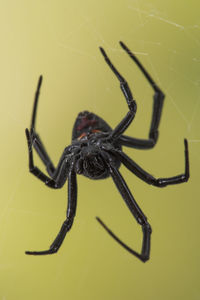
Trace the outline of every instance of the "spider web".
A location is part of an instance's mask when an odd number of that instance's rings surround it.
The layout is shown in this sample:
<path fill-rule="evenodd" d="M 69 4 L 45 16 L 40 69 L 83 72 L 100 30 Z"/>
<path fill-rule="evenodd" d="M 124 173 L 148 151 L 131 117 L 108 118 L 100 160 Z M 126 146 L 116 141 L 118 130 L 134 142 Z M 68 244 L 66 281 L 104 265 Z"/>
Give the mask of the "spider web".
<path fill-rule="evenodd" d="M 200 57 L 198 54 L 198 50 L 200 46 L 200 25 L 198 24 L 198 20 L 192 25 L 184 26 L 170 19 L 165 13 L 158 10 L 151 4 L 146 5 L 146 10 L 140 9 L 139 1 L 135 1 L 131 2 L 127 1 L 127 6 L 124 8 L 133 12 L 133 17 L 136 13 L 140 21 L 138 28 L 132 29 L 130 32 L 126 32 L 126 36 L 131 33 L 132 37 L 140 28 L 146 28 L 153 18 L 158 23 L 165 23 L 173 27 L 175 31 L 179 32 L 187 40 L 197 49 L 195 56 L 190 55 L 186 50 L 173 48 L 170 44 L 166 50 L 165 46 L 160 41 L 154 42 L 156 41 L 145 40 L 141 39 L 140 41 L 143 46 L 144 51 L 134 51 L 135 54 L 141 56 L 145 56 L 149 62 L 153 71 L 155 79 L 163 89 L 167 95 L 178 115 L 186 124 L 188 133 L 192 131 L 192 126 L 198 116 L 198 113 L 200 101 L 199 97 L 200 83 L 200 77 L 195 75 L 190 77 L 190 74 L 184 74 L 174 67 L 174 63 L 180 55 L 185 57 L 192 64 L 197 64 L 197 68 L 200 61 Z M 157 71 L 151 59 L 151 55 L 144 49 L 150 44 L 161 49 L 159 51 L 165 51 L 171 53 L 169 62 L 166 68 L 183 80 L 188 82 L 191 88 L 195 90 L 197 95 L 194 102 L 190 103 L 193 107 L 189 116 L 186 116 L 180 104 L 178 104 L 170 92 L 176 83 L 173 79 L 168 86 L 161 80 Z M 71 47 L 67 42 L 71 35 L 78 34 L 85 26 L 92 33 L 91 37 L 96 41 L 97 40 L 102 44 L 103 44 L 106 50 L 111 50 L 115 52 L 120 52 L 118 45 L 115 47 L 111 46 L 111 42 L 107 40 L 103 37 L 102 33 L 98 31 L 93 22 L 91 16 L 84 15 L 84 11 L 79 13 L 82 17 L 83 22 L 81 22 L 77 28 L 67 34 L 63 39 L 64 41 L 59 41 L 58 45 L 80 55 L 88 56 L 97 63 L 97 58 L 84 51 Z M 188 140 L 191 143 L 198 143 L 200 140 L 198 136 Z M 111 91 L 109 87 L 106 88 Z"/>

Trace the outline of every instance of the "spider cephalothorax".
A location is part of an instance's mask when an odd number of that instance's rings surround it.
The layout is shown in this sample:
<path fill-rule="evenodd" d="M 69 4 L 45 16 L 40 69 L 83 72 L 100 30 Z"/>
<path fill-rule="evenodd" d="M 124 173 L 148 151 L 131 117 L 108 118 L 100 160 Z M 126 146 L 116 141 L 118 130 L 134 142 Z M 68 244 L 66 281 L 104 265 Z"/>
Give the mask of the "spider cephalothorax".
<path fill-rule="evenodd" d="M 76 147 L 75 165 L 75 169 L 78 174 L 82 174 L 87 177 L 93 179 L 103 179 L 110 176 L 109 171 L 104 160 L 103 155 L 103 151 L 107 148 L 113 149 L 113 145 L 109 140 L 109 134 L 111 130 L 110 126 L 102 119 L 93 113 L 86 111 L 83 112 L 79 113 L 74 125 L 72 137 L 72 147 Z M 112 156 L 112 160 L 116 167 L 119 168 L 120 164 L 119 160 Z M 119 146 L 114 146 L 119 150 L 122 148 Z"/>
<path fill-rule="evenodd" d="M 167 178 L 159 178 L 157 179 L 140 167 L 122 151 L 122 146 L 132 147 L 138 149 L 150 149 L 154 147 L 157 141 L 158 135 L 158 130 L 163 106 L 164 94 L 156 84 L 143 66 L 130 50 L 126 47 L 124 43 L 120 42 L 122 47 L 136 64 L 142 72 L 154 91 L 154 100 L 152 117 L 149 135 L 147 139 L 132 138 L 123 134 L 134 119 L 136 111 L 136 103 L 127 82 L 113 65 L 104 50 L 100 48 L 106 62 L 120 82 L 120 87 L 126 100 L 129 110 L 126 115 L 117 126 L 113 129 L 102 119 L 93 113 L 86 111 L 79 113 L 74 125 L 72 135 L 72 144 L 65 148 L 58 164 L 55 168 L 39 136 L 35 130 L 35 124 L 37 107 L 42 80 L 42 76 L 40 76 L 36 92 L 30 130 L 26 129 L 26 133 L 29 152 L 29 171 L 48 186 L 55 189 L 61 188 L 68 179 L 68 206 L 65 220 L 62 225 L 60 231 L 48 250 L 44 251 L 27 251 L 26 254 L 39 255 L 51 254 L 57 252 L 61 245 L 68 231 L 71 229 L 76 212 L 77 196 L 77 186 L 76 175 L 81 174 L 92 179 L 102 179 L 111 176 L 118 190 L 136 221 L 142 226 L 143 238 L 141 253 L 136 252 L 124 243 L 97 217 L 99 222 L 114 239 L 132 254 L 144 262 L 149 259 L 150 249 L 151 226 L 148 222 L 146 217 L 136 202 L 120 172 L 119 169 L 121 163 L 137 176 L 147 183 L 158 187 L 185 182 L 189 180 L 189 165 L 188 144 L 186 139 L 184 140 L 185 150 L 185 172 L 179 175 Z M 48 176 L 44 174 L 41 170 L 34 165 L 32 146 L 33 146 L 46 167 Z"/>

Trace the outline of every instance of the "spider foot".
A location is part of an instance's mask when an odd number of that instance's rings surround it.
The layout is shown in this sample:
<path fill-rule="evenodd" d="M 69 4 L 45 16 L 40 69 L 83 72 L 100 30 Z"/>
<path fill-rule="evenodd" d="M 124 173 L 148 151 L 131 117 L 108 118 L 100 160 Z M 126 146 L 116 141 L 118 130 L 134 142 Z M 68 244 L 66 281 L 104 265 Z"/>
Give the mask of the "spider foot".
<path fill-rule="evenodd" d="M 50 249 L 52 248 L 48 249 L 50 250 L 38 251 L 25 251 L 25 254 L 30 255 L 44 255 L 53 254 L 57 252 L 57 249 L 55 248 Z"/>
<path fill-rule="evenodd" d="M 147 252 L 145 253 L 140 254 L 131 248 L 115 235 L 99 217 L 96 217 L 97 220 L 108 233 L 109 235 L 113 237 L 115 241 L 119 243 L 123 248 L 127 250 L 127 251 L 135 256 L 143 262 L 145 263 L 145 262 L 149 260 L 149 251 L 145 251 L 146 249 L 143 251 Z M 147 227 L 146 225 L 143 229 L 143 232 L 147 239 L 150 238 L 150 235 L 152 231 L 150 226 L 149 223 Z M 144 243 L 143 246 L 146 246 Z M 145 242 L 146 244 L 146 241 Z"/>

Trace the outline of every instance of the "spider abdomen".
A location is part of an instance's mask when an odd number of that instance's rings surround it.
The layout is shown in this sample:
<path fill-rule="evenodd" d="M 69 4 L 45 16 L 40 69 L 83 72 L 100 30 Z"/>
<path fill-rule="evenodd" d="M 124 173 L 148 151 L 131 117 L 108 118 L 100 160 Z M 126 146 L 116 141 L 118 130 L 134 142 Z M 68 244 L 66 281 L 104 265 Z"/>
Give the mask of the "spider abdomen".
<path fill-rule="evenodd" d="M 89 133 L 96 132 L 111 132 L 112 129 L 111 128 L 104 120 L 95 114 L 87 111 L 84 111 L 79 113 L 75 121 L 72 134 L 72 140 L 80 139 L 81 138 Z"/>

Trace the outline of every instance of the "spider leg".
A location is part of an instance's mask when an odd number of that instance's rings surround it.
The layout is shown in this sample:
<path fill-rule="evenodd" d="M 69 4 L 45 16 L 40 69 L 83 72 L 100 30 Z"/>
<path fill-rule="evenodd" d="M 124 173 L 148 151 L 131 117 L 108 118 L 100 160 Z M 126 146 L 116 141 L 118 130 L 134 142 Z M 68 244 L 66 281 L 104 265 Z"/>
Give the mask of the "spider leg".
<path fill-rule="evenodd" d="M 67 216 L 61 227 L 60 231 L 48 250 L 40 251 L 27 251 L 24 253 L 31 255 L 43 255 L 56 253 L 59 249 L 67 233 L 71 229 L 75 215 L 76 211 L 77 201 L 77 186 L 76 175 L 75 171 L 71 168 L 68 178 L 68 199 Z"/>
<path fill-rule="evenodd" d="M 129 209 L 132 214 L 135 218 L 138 223 L 142 226 L 143 236 L 142 246 L 141 253 L 136 252 L 119 239 L 103 222 L 100 218 L 97 217 L 97 220 L 112 237 L 123 247 L 132 254 L 138 258 L 142 261 L 145 262 L 149 259 L 150 253 L 150 239 L 152 231 L 151 227 L 147 220 L 147 218 L 142 211 L 136 202 L 122 176 L 115 166 L 112 164 L 111 159 L 110 159 L 108 154 L 104 152 L 103 155 L 106 161 L 109 168 L 110 174 L 117 188 Z"/>
<path fill-rule="evenodd" d="M 109 136 L 109 138 L 114 139 L 118 138 L 128 127 L 131 123 L 134 118 L 136 112 L 137 106 L 135 101 L 133 98 L 131 91 L 127 82 L 114 66 L 111 62 L 106 53 L 104 49 L 100 47 L 100 50 L 106 62 L 116 76 L 120 82 L 120 87 L 124 95 L 129 108 L 129 112 L 127 114 L 122 120 L 111 133 Z"/>
<path fill-rule="evenodd" d="M 180 183 L 187 182 L 189 178 L 189 158 L 188 147 L 188 143 L 186 139 L 184 139 L 185 153 L 185 172 L 182 174 L 175 176 L 167 178 L 161 178 L 155 179 L 152 175 L 148 173 L 144 170 L 132 160 L 124 153 L 122 151 L 118 150 L 110 151 L 114 153 L 120 161 L 132 172 L 141 179 L 147 183 L 153 185 L 157 187 L 164 187 L 168 185 L 178 184 Z"/>
<path fill-rule="evenodd" d="M 26 135 L 29 153 L 29 171 L 35 176 L 43 182 L 48 186 L 55 189 L 62 187 L 62 186 L 66 180 L 66 178 L 63 178 L 63 172 L 62 172 L 59 174 L 57 174 L 61 176 L 57 176 L 56 180 L 53 179 L 47 176 L 38 168 L 34 165 L 33 155 L 32 146 L 32 142 L 30 133 L 28 129 L 25 130 Z"/>
<path fill-rule="evenodd" d="M 158 129 L 160 122 L 162 111 L 164 98 L 165 96 L 164 94 L 154 81 L 146 70 L 137 58 L 127 47 L 123 42 L 120 42 L 121 47 L 126 51 L 131 58 L 137 65 L 142 72 L 149 83 L 153 89 L 155 93 L 154 96 L 154 100 L 152 116 L 148 139 L 142 139 L 134 138 L 127 136 L 120 136 L 119 140 L 120 144 L 126 146 L 141 149 L 149 149 L 155 146 L 156 143 L 158 138 Z"/>
<path fill-rule="evenodd" d="M 54 173 L 55 169 L 55 168 L 51 160 L 48 155 L 46 150 L 41 140 L 40 136 L 36 133 L 35 128 L 36 119 L 38 103 L 40 91 L 40 89 L 42 82 L 42 76 L 39 77 L 39 78 L 37 87 L 35 95 L 33 110 L 32 115 L 31 123 L 30 127 L 31 139 L 34 147 L 37 153 L 43 162 L 49 175 L 52 177 Z"/>

